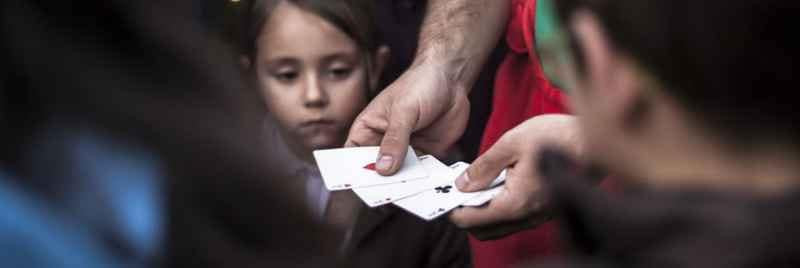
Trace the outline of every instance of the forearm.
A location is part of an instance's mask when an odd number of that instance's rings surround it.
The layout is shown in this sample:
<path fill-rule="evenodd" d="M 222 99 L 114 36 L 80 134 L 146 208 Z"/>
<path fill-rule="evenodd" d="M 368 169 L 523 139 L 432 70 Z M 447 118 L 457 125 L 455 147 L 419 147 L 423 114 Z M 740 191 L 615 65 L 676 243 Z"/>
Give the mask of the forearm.
<path fill-rule="evenodd" d="M 429 0 L 426 15 L 422 25 L 416 58 L 413 64 L 435 64 L 442 71 L 446 78 L 455 88 L 464 90 L 468 93 L 480 72 L 482 67 L 493 50 L 504 31 L 509 14 L 511 0 Z"/>

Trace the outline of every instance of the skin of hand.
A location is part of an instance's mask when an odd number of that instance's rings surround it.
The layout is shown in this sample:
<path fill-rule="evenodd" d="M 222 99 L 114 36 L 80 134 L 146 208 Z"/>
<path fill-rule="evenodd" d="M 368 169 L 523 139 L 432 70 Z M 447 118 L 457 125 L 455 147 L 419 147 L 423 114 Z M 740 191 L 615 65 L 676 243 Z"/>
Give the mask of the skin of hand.
<path fill-rule="evenodd" d="M 355 120 L 350 130 L 345 147 L 381 145 L 380 153 L 376 162 L 376 170 L 383 175 L 392 175 L 400 168 L 409 145 L 425 152 L 440 156 L 462 135 L 469 117 L 469 102 L 467 97 L 484 63 L 496 45 L 507 22 L 511 1 L 485 0 L 429 0 L 420 34 L 417 54 L 411 67 L 393 83 L 374 98 Z"/>
<path fill-rule="evenodd" d="M 450 85 L 438 66 L 423 64 L 412 67 L 386 89 L 373 99 L 371 103 L 365 108 L 353 123 L 345 146 L 381 145 L 381 156 L 376 163 L 377 172 L 386 175 L 391 174 L 402 165 L 402 160 L 409 144 L 413 147 L 435 155 L 440 155 L 457 141 L 466 127 L 470 107 L 466 91 Z"/>
<path fill-rule="evenodd" d="M 577 121 L 573 115 L 542 115 L 530 119 L 504 134 L 491 148 L 482 155 L 457 179 L 456 184 L 460 191 L 471 192 L 485 189 L 499 174 L 504 169 L 508 169 L 503 191 L 486 205 L 479 207 L 462 207 L 450 212 L 450 220 L 458 226 L 468 230 L 477 238 L 481 240 L 497 239 L 522 230 L 533 228 L 549 220 L 551 216 L 547 207 L 548 203 L 542 188 L 540 175 L 536 169 L 539 153 L 543 148 L 556 146 L 571 155 L 579 156 L 582 149 Z"/>

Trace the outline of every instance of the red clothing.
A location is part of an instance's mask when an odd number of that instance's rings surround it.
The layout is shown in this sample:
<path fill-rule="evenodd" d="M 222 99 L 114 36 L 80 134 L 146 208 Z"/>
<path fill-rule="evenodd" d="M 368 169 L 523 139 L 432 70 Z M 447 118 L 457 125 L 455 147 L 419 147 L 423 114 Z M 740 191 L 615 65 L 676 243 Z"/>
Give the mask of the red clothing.
<path fill-rule="evenodd" d="M 510 49 L 496 75 L 494 89 L 493 110 L 486 127 L 480 149 L 482 154 L 500 138 L 502 134 L 528 119 L 534 116 L 551 113 L 566 113 L 565 96 L 553 85 L 547 81 L 535 50 L 535 24 L 536 0 L 513 0 L 511 17 L 507 30 L 506 41 Z M 470 243 L 473 250 L 474 266 L 478 268 L 500 268 L 509 267 L 523 260 L 552 255 L 557 252 L 557 237 L 554 224 L 548 223 L 538 228 L 518 233 L 500 240 L 482 242 L 470 237 Z"/>

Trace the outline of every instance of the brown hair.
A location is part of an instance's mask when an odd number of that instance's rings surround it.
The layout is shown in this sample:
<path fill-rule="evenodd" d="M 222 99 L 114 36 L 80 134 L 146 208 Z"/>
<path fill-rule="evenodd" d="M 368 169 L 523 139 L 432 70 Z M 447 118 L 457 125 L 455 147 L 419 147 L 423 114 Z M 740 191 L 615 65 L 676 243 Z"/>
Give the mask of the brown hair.
<path fill-rule="evenodd" d="M 284 1 L 295 5 L 324 19 L 346 34 L 354 41 L 364 55 L 364 62 L 367 67 L 367 82 L 375 74 L 371 73 L 375 63 L 374 55 L 381 43 L 376 21 L 374 15 L 374 5 L 372 0 L 252 0 L 246 2 L 243 19 L 241 44 L 242 54 L 246 55 L 253 63 L 257 52 L 256 42 L 261 31 L 276 5 Z M 371 88 L 370 93 L 374 92 Z"/>

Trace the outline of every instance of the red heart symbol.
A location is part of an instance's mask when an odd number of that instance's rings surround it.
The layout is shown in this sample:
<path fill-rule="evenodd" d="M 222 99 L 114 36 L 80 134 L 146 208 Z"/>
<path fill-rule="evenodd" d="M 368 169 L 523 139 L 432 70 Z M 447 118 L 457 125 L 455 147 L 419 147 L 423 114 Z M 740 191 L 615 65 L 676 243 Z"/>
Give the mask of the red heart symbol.
<path fill-rule="evenodd" d="M 375 163 L 370 163 L 363 167 L 365 169 L 371 170 L 374 171 L 376 170 L 375 165 Z"/>

